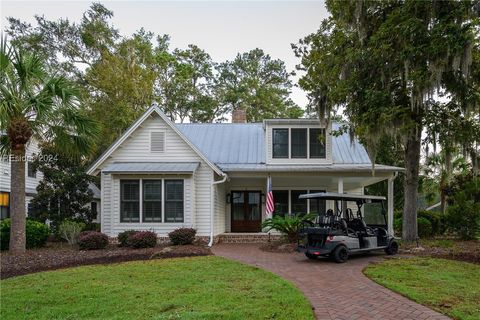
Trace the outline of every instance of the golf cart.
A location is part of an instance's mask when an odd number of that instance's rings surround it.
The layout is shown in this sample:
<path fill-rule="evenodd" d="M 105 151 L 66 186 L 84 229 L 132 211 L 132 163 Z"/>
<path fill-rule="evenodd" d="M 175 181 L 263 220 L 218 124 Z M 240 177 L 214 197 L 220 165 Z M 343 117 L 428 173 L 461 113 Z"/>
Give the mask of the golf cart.
<path fill-rule="evenodd" d="M 356 195 L 332 193 L 312 193 L 300 195 L 298 199 L 307 199 L 311 201 L 317 201 L 317 208 L 320 208 L 320 201 L 329 200 L 334 201 L 334 209 L 328 209 L 324 214 L 319 213 L 314 221 L 304 221 L 299 231 L 297 251 L 302 252 L 310 259 L 316 259 L 320 256 L 329 256 L 339 263 L 345 262 L 350 254 L 364 253 L 376 250 L 383 250 L 390 255 L 398 253 L 398 244 L 392 235 L 388 233 L 387 226 L 386 211 L 383 204 L 385 197 L 378 196 Z M 355 207 L 355 214 L 351 207 Z"/>

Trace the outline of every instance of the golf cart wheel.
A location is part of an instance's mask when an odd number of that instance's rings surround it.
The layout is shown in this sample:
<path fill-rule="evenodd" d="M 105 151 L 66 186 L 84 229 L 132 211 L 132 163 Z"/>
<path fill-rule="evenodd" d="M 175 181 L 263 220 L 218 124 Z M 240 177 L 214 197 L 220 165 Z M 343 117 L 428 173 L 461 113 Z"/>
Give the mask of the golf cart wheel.
<path fill-rule="evenodd" d="M 346 247 L 342 245 L 341 245 L 336 248 L 335 249 L 333 253 L 333 258 L 335 262 L 339 263 L 343 263 L 347 261 L 348 257 L 348 251 Z"/>
<path fill-rule="evenodd" d="M 310 253 L 306 252 L 305 255 L 308 259 L 312 260 L 316 260 L 318 257 L 318 255 L 314 255 Z"/>
<path fill-rule="evenodd" d="M 394 255 L 398 253 L 398 251 L 399 247 L 397 242 L 393 240 L 391 240 L 387 248 L 385 250 L 386 254 L 390 255 Z"/>

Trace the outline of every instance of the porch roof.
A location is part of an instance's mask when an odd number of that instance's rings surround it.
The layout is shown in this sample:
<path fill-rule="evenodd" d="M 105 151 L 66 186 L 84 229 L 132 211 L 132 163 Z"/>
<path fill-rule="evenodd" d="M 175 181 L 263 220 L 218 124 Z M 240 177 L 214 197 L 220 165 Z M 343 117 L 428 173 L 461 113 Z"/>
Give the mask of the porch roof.
<path fill-rule="evenodd" d="M 336 164 L 328 165 L 324 164 L 314 165 L 309 164 L 307 165 L 282 165 L 252 164 L 230 163 L 216 163 L 223 171 L 228 172 L 234 171 L 237 172 L 283 172 L 287 171 L 302 172 L 371 172 L 372 168 L 371 164 Z M 405 170 L 399 167 L 375 164 L 374 171 L 382 172 L 403 171 Z"/>
<path fill-rule="evenodd" d="M 177 173 L 175 174 L 185 173 L 192 174 L 198 167 L 200 162 L 140 162 L 130 163 L 124 162 L 120 163 L 112 163 L 102 170 L 103 173 L 122 174 L 134 174 L 138 173 L 147 174 L 170 173 Z"/>

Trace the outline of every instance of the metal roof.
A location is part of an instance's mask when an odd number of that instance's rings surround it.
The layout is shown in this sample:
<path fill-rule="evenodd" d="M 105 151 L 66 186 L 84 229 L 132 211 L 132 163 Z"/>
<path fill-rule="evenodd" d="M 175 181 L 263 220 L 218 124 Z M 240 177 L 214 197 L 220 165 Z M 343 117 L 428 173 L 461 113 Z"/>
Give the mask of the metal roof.
<path fill-rule="evenodd" d="M 334 200 L 357 201 L 359 200 L 363 202 L 370 200 L 373 202 L 378 202 L 387 199 L 382 196 L 360 195 L 347 194 L 335 193 L 330 193 L 324 192 L 322 193 L 317 193 L 303 194 L 299 196 L 299 199 L 315 199 Z"/>
<path fill-rule="evenodd" d="M 304 172 L 330 172 L 334 171 L 339 172 L 349 172 L 353 171 L 362 172 L 371 172 L 372 168 L 371 164 L 309 164 L 299 165 L 291 164 L 293 165 L 285 164 L 242 164 L 234 163 L 232 164 L 216 163 L 222 170 L 227 172 L 231 171 L 244 172 L 283 172 L 287 171 Z M 393 171 L 403 171 L 403 168 L 376 164 L 374 168 L 376 172 Z"/>
<path fill-rule="evenodd" d="M 175 124 L 180 131 L 212 162 L 220 166 L 224 166 L 236 164 L 239 167 L 252 164 L 266 164 L 265 140 L 265 131 L 262 123 L 250 123 L 240 124 L 224 123 L 218 124 L 214 123 L 194 124 L 189 123 L 185 124 Z M 338 136 L 332 136 L 332 142 L 333 164 L 358 164 L 371 165 L 370 159 L 365 149 L 356 138 L 351 141 L 348 132 Z M 337 130 L 341 125 L 337 123 L 332 123 L 332 129 Z M 318 122 L 318 120 L 306 119 L 302 120 L 314 121 Z"/>
<path fill-rule="evenodd" d="M 199 162 L 177 162 L 173 163 L 169 162 L 139 162 L 133 163 L 112 163 L 102 170 L 103 173 L 124 174 L 130 174 L 143 173 L 147 174 L 170 173 L 192 173 L 196 170 L 199 165 Z"/>

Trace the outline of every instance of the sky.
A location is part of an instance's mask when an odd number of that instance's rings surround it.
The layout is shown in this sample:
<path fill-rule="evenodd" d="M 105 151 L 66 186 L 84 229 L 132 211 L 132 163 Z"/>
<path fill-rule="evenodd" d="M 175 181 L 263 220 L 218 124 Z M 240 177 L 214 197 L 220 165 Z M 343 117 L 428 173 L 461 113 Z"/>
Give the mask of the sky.
<path fill-rule="evenodd" d="M 142 27 L 157 34 L 167 34 L 171 36 L 171 48 L 186 48 L 188 44 L 195 44 L 209 53 L 214 61 L 219 62 L 233 59 L 238 52 L 245 52 L 257 47 L 262 49 L 274 58 L 284 60 L 289 71 L 293 71 L 300 61 L 295 56 L 291 48 L 291 43 L 296 43 L 301 38 L 317 30 L 322 20 L 328 16 L 323 1 L 220 1 L 99 1 L 115 13 L 112 22 L 122 35 L 129 35 Z M 34 15 L 43 15 L 48 19 L 55 20 L 61 17 L 78 22 L 92 1 L 4 1 L 0 2 L 1 29 L 5 30 L 6 18 L 11 16 L 31 23 L 35 22 Z M 306 93 L 296 86 L 292 91 L 291 98 L 299 105 L 304 107 L 308 101 Z M 299 74 L 293 79 L 296 84 Z"/>

